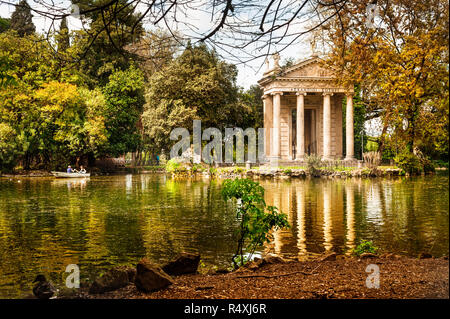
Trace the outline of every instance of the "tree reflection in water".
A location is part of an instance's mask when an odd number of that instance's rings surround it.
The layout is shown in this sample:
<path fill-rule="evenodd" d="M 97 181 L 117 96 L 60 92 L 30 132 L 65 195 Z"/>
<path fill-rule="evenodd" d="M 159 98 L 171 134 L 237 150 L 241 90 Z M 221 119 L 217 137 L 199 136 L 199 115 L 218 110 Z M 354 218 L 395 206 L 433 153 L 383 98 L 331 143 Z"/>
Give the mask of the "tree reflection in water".
<path fill-rule="evenodd" d="M 199 252 L 205 265 L 229 266 L 235 246 L 233 234 L 236 224 L 233 208 L 221 198 L 221 181 L 205 179 L 174 180 L 164 175 L 141 175 L 93 177 L 81 180 L 58 180 L 51 178 L 38 178 L 0 179 L 0 297 L 18 297 L 30 292 L 32 281 L 37 273 L 43 273 L 58 285 L 63 283 L 64 270 L 68 264 L 79 264 L 82 278 L 92 276 L 114 265 L 136 263 L 143 255 L 157 263 L 164 263 L 180 251 Z M 448 176 L 427 176 L 407 179 L 351 179 L 345 180 L 307 179 L 295 179 L 288 181 L 260 181 L 266 190 L 267 205 L 275 205 L 288 215 L 292 228 L 275 232 L 273 242 L 260 249 L 262 253 L 276 253 L 285 257 L 306 258 L 328 251 L 348 254 L 362 239 L 371 240 L 381 249 L 415 256 L 425 249 L 437 256 L 448 254 Z"/>

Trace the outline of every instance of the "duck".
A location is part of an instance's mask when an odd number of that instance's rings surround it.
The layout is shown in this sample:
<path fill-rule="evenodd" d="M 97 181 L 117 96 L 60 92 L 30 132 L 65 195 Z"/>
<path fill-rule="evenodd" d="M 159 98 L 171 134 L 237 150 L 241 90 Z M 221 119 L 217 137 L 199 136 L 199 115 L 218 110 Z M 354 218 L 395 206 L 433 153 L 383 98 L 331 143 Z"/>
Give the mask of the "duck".
<path fill-rule="evenodd" d="M 56 289 L 51 282 L 47 281 L 44 275 L 40 274 L 41 275 L 37 275 L 36 279 L 32 282 L 36 284 L 33 289 L 33 294 L 39 299 L 48 299 L 52 297 L 55 293 L 57 291 Z"/>

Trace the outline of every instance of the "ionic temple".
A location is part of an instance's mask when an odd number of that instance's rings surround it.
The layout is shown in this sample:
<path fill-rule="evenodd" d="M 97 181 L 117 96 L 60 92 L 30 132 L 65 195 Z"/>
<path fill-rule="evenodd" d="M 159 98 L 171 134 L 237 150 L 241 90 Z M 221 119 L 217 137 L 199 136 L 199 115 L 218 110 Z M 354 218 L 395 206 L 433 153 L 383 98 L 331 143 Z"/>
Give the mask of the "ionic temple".
<path fill-rule="evenodd" d="M 271 68 L 266 60 L 266 70 L 258 83 L 263 89 L 265 140 L 265 150 L 267 158 L 285 161 L 303 161 L 305 154 L 317 154 L 326 160 L 339 159 L 354 160 L 353 104 L 353 88 L 346 88 L 338 85 L 331 70 L 324 68 L 320 58 L 314 54 L 309 58 L 284 69 L 279 66 L 279 55 L 275 54 Z M 342 107 L 344 98 L 346 104 L 345 155 L 343 151 L 343 112 Z"/>

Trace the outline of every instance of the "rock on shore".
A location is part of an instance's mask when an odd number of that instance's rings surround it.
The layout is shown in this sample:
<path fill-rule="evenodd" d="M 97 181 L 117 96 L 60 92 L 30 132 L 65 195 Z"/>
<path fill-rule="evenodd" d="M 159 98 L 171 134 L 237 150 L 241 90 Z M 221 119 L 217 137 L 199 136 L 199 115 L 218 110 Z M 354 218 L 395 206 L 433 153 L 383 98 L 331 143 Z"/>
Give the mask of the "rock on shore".
<path fill-rule="evenodd" d="M 159 267 L 151 263 L 151 262 L 144 258 L 138 264 L 136 268 L 137 272 L 136 271 L 135 284 L 137 289 L 144 292 L 149 292 L 159 290 L 165 288 L 170 285 L 174 283 L 173 279 Z"/>
<path fill-rule="evenodd" d="M 97 278 L 90 287 L 89 293 L 94 294 L 100 294 L 106 292 L 115 290 L 126 286 L 134 280 L 134 274 L 135 272 L 133 268 L 122 268 L 118 267 L 110 270 L 102 276 Z"/>
<path fill-rule="evenodd" d="M 174 276 L 185 274 L 196 273 L 200 260 L 200 254 L 182 253 L 175 258 L 175 259 L 164 266 L 162 268 L 163 271 L 168 274 Z"/>

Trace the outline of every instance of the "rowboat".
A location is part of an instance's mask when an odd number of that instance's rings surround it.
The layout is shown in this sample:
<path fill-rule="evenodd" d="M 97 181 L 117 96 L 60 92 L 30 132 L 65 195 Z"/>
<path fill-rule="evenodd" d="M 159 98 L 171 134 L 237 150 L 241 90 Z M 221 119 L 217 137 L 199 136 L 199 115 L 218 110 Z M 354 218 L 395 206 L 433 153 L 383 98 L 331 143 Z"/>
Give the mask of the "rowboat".
<path fill-rule="evenodd" d="M 90 177 L 90 173 L 74 173 L 76 172 L 71 173 L 63 172 L 51 171 L 52 174 L 57 178 L 77 178 Z"/>

